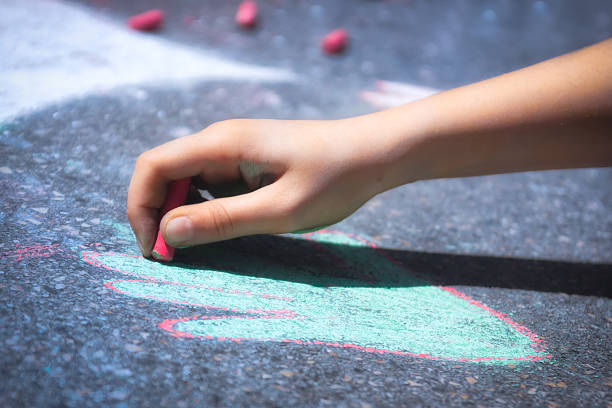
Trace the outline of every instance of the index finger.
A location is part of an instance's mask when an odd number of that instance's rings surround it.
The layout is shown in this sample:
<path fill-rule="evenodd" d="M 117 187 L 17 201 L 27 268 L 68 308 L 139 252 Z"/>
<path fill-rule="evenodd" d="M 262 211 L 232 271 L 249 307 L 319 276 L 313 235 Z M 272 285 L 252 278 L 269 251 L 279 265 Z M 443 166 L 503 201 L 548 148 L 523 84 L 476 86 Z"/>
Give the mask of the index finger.
<path fill-rule="evenodd" d="M 217 137 L 213 134 L 202 132 L 163 144 L 140 155 L 137 160 L 128 191 L 127 210 L 127 215 L 143 255 L 147 257 L 151 255 L 151 251 L 159 225 L 159 213 L 167 193 L 168 184 L 172 181 L 201 174 L 205 162 L 210 160 L 224 162 L 229 166 L 235 168 L 236 174 L 239 174 L 238 165 L 238 160 L 241 155 L 239 143 L 232 143 L 229 136 Z"/>

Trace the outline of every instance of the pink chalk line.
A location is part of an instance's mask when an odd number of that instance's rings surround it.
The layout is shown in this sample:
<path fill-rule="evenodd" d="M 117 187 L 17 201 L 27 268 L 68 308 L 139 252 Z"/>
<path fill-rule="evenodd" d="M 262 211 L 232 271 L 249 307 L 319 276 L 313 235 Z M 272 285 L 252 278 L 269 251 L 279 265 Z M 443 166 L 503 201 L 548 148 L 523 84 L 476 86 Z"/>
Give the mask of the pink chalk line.
<path fill-rule="evenodd" d="M 206 305 L 171 299 L 160 298 L 144 294 L 140 294 L 135 296 L 158 301 L 225 311 L 237 313 L 250 314 L 255 316 L 224 315 L 218 316 L 200 316 L 196 315 L 173 319 L 166 319 L 157 325 L 174 337 L 211 339 L 236 342 L 251 340 L 285 342 L 303 345 L 319 345 L 352 349 L 379 354 L 392 354 L 432 360 L 440 360 L 464 362 L 501 361 L 543 361 L 551 358 L 551 354 L 514 357 L 485 357 L 465 358 L 441 356 L 434 356 L 427 354 L 393 350 L 380 349 L 352 344 L 346 344 L 313 340 L 307 341 L 297 339 L 251 338 L 218 337 L 210 336 L 195 336 L 191 333 L 178 330 L 173 327 L 178 323 L 198 319 L 202 320 L 243 318 L 254 319 L 280 319 L 305 318 L 292 310 L 245 310 L 231 309 L 220 306 Z M 230 290 L 223 288 L 212 288 L 201 285 L 193 285 L 163 280 L 159 280 L 155 277 L 144 276 L 107 266 L 97 259 L 100 256 L 119 256 L 137 258 L 143 257 L 135 255 L 114 253 L 82 252 L 84 261 L 94 266 L 144 278 L 140 280 L 117 280 L 106 282 L 105 287 L 122 294 L 130 294 L 115 287 L 115 282 L 134 282 L 168 284 L 204 289 L 250 296 L 261 296 L 290 301 L 294 299 L 267 295 L 254 294 L 246 291 Z M 459 298 L 501 320 L 519 333 L 528 337 L 534 351 L 545 353 L 546 344 L 539 336 L 526 327 L 512 320 L 505 314 L 498 312 L 452 287 L 436 286 L 450 294 Z M 357 240 L 376 250 L 397 266 L 404 268 L 404 265 L 374 244 L 352 234 L 324 229 L 316 232 L 321 233 L 344 235 Z M 312 233 L 302 234 L 308 239 L 316 243 L 311 237 Z"/>

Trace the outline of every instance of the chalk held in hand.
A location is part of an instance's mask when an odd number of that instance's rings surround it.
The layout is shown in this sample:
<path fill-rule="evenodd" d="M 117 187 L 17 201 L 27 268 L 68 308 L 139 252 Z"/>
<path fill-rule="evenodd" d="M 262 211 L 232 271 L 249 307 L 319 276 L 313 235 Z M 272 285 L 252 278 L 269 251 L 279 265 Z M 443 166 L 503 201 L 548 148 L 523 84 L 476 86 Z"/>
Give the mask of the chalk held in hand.
<path fill-rule="evenodd" d="M 159 28 L 163 22 L 164 18 L 164 14 L 161 10 L 157 9 L 153 9 L 146 12 L 133 16 L 128 19 L 128 24 L 132 29 L 142 31 L 151 31 L 155 30 Z"/>
<path fill-rule="evenodd" d="M 321 42 L 321 46 L 326 53 L 331 54 L 337 54 L 342 52 L 346 47 L 348 43 L 348 33 L 343 29 L 336 29 L 325 36 Z"/>
<path fill-rule="evenodd" d="M 258 10 L 257 5 L 254 1 L 250 0 L 244 0 L 240 5 L 237 11 L 235 18 L 236 23 L 240 26 L 244 28 L 253 28 L 256 24 L 258 16 Z"/>
<path fill-rule="evenodd" d="M 183 179 L 174 181 L 170 183 L 163 208 L 161 212 L 161 219 L 168 212 L 184 204 L 186 200 L 190 184 L 190 178 L 185 178 Z M 168 245 L 163 238 L 160 229 L 158 232 L 156 241 L 152 251 L 152 255 L 154 259 L 167 262 L 172 260 L 174 255 L 174 248 Z"/>

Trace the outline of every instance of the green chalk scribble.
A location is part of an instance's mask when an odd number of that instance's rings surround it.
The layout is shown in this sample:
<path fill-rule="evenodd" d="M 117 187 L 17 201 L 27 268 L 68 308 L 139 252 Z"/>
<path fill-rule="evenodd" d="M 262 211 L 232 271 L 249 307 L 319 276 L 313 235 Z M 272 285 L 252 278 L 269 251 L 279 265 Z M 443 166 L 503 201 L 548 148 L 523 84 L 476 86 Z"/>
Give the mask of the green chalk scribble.
<path fill-rule="evenodd" d="M 273 255 L 231 252 L 221 247 L 207 249 L 206 256 L 225 268 L 206 268 L 175 264 L 161 264 L 137 257 L 112 254 L 95 254 L 94 264 L 134 275 L 127 280 L 108 282 L 108 287 L 129 296 L 204 307 L 201 317 L 175 322 L 173 330 L 198 337 L 231 338 L 273 340 L 321 341 L 381 350 L 404 352 L 422 357 L 491 362 L 490 359 L 499 359 L 501 363 L 542 360 L 550 357 L 534 334 L 512 322 L 505 321 L 483 305 L 463 299 L 449 291 L 429 284 L 411 275 L 381 252 L 374 250 L 361 240 L 342 233 L 320 231 L 307 236 L 317 242 L 327 257 L 327 271 L 343 263 L 342 268 L 353 271 L 354 275 L 375 276 L 375 281 L 367 282 L 349 277 L 338 277 L 321 271 L 321 267 L 302 262 L 288 265 L 275 262 Z"/>

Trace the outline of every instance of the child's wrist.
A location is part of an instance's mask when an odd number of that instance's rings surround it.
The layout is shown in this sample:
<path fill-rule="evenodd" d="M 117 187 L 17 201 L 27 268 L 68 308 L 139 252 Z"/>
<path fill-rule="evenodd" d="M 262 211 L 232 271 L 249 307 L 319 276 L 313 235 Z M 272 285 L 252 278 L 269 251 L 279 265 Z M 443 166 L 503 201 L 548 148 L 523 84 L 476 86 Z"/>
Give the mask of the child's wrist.
<path fill-rule="evenodd" d="M 411 104 L 365 116 L 354 118 L 359 122 L 354 126 L 365 141 L 363 144 L 368 151 L 371 163 L 372 182 L 374 186 L 374 195 L 402 185 L 421 180 L 435 178 L 436 153 L 433 145 L 428 139 L 432 132 L 431 120 L 433 116 L 427 105 L 416 102 Z"/>

